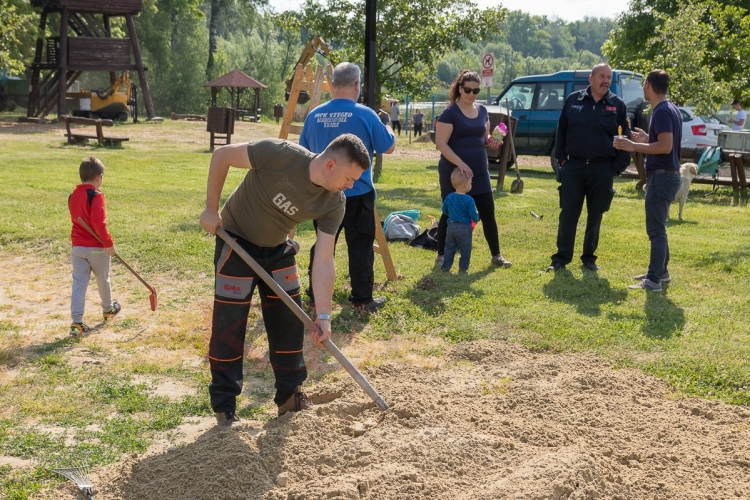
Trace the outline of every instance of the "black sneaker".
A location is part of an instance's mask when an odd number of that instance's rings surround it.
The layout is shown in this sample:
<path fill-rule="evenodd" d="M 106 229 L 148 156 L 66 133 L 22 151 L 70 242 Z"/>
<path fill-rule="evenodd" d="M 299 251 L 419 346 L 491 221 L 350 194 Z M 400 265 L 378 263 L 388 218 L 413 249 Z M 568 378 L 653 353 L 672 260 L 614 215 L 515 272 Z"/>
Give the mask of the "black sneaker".
<path fill-rule="evenodd" d="M 73 322 L 70 327 L 69 334 L 74 336 L 78 336 L 90 331 L 90 327 L 81 322 L 79 323 Z"/>
<path fill-rule="evenodd" d="M 282 416 L 288 412 L 298 412 L 307 409 L 312 408 L 314 405 L 310 399 L 304 393 L 301 386 L 297 386 L 294 393 L 282 404 L 278 406 L 278 416 Z"/>
<path fill-rule="evenodd" d="M 565 264 L 562 264 L 558 262 L 553 262 L 546 268 L 545 272 L 553 272 L 561 270 L 566 268 Z"/>
<path fill-rule="evenodd" d="M 381 308 L 385 305 L 387 299 L 383 296 L 374 298 L 368 302 L 353 303 L 353 306 L 357 309 L 363 312 L 374 312 Z"/>
<path fill-rule="evenodd" d="M 235 425 L 239 425 L 240 420 L 233 411 L 229 411 L 225 412 L 219 412 L 215 413 L 215 417 L 217 421 L 217 426 L 221 428 L 229 428 Z"/>
<path fill-rule="evenodd" d="M 112 304 L 112 308 L 108 311 L 103 313 L 103 320 L 106 321 L 116 316 L 121 310 L 121 305 L 115 300 Z"/>
<path fill-rule="evenodd" d="M 593 262 L 586 262 L 582 264 L 582 268 L 593 272 L 596 272 L 600 270 L 600 267 Z"/>

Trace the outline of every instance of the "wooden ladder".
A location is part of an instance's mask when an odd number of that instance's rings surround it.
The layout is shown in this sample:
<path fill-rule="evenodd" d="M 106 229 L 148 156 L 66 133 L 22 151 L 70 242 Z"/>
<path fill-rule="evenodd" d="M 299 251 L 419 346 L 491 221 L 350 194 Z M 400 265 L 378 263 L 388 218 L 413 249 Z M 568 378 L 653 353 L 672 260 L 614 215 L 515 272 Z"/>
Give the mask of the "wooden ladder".
<path fill-rule="evenodd" d="M 332 80 L 333 69 L 331 65 L 326 65 L 325 69 L 320 64 L 314 75 L 311 65 L 297 65 L 286 109 L 280 130 L 279 138 L 287 140 L 290 133 L 300 135 L 302 130 L 302 126 L 292 124 L 295 109 L 301 92 L 306 90 L 311 96 L 310 112 L 320 104 L 321 97 L 323 92 L 331 93 L 329 84 Z M 374 252 L 382 257 L 388 280 L 394 281 L 398 277 L 393 263 L 376 207 L 374 211 L 375 223 L 375 242 L 373 246 Z M 289 237 L 293 237 L 294 232 Z"/>

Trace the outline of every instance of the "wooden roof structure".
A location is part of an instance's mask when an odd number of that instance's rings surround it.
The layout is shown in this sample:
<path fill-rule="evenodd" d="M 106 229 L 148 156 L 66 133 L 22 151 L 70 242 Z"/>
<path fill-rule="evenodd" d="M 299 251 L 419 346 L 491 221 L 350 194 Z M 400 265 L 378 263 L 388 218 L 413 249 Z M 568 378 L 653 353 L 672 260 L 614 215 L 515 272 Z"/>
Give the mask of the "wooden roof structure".
<path fill-rule="evenodd" d="M 260 103 L 259 98 L 259 93 L 260 89 L 265 89 L 267 86 L 241 71 L 237 69 L 235 69 L 209 82 L 203 84 L 203 87 L 211 87 L 211 99 L 212 107 L 216 107 L 216 97 L 219 91 L 225 87 L 230 94 L 232 106 L 236 109 L 240 109 L 240 97 L 243 91 L 247 88 L 253 88 L 255 93 L 254 108 L 250 111 L 254 115 L 259 108 Z"/>

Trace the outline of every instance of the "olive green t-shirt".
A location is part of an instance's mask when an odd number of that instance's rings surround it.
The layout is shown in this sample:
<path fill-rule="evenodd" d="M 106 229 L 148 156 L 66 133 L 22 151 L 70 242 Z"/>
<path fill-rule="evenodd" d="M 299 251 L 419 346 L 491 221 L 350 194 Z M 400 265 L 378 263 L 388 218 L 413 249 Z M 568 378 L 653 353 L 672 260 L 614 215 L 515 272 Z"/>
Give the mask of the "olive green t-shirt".
<path fill-rule="evenodd" d="M 273 247 L 285 242 L 289 233 L 299 223 L 313 219 L 317 221 L 319 230 L 328 234 L 335 235 L 343 219 L 345 207 L 345 195 L 341 192 L 332 192 L 310 182 L 310 163 L 317 155 L 294 143 L 279 139 L 264 139 L 248 143 L 247 149 L 251 167 L 242 181 L 227 200 L 221 213 L 225 229 L 258 246 Z"/>

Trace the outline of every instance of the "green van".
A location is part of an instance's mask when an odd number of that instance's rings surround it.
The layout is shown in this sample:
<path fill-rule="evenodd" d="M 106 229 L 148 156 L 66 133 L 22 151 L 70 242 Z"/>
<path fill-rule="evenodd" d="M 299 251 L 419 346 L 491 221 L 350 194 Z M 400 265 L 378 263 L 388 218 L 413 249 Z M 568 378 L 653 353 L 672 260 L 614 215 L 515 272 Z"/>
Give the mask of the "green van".
<path fill-rule="evenodd" d="M 557 170 L 557 162 L 554 156 L 554 145 L 558 121 L 565 100 L 572 92 L 584 89 L 589 85 L 588 78 L 592 70 L 576 70 L 574 71 L 562 71 L 552 74 L 527 76 L 518 78 L 509 83 L 499 96 L 487 108 L 492 120 L 492 114 L 505 113 L 506 102 L 512 116 L 518 120 L 514 140 L 517 155 L 549 156 L 552 168 Z M 643 99 L 642 82 L 642 75 L 628 71 L 613 70 L 610 90 L 622 99 L 627 104 L 628 116 L 631 124 L 643 128 L 643 110 L 646 104 Z"/>

